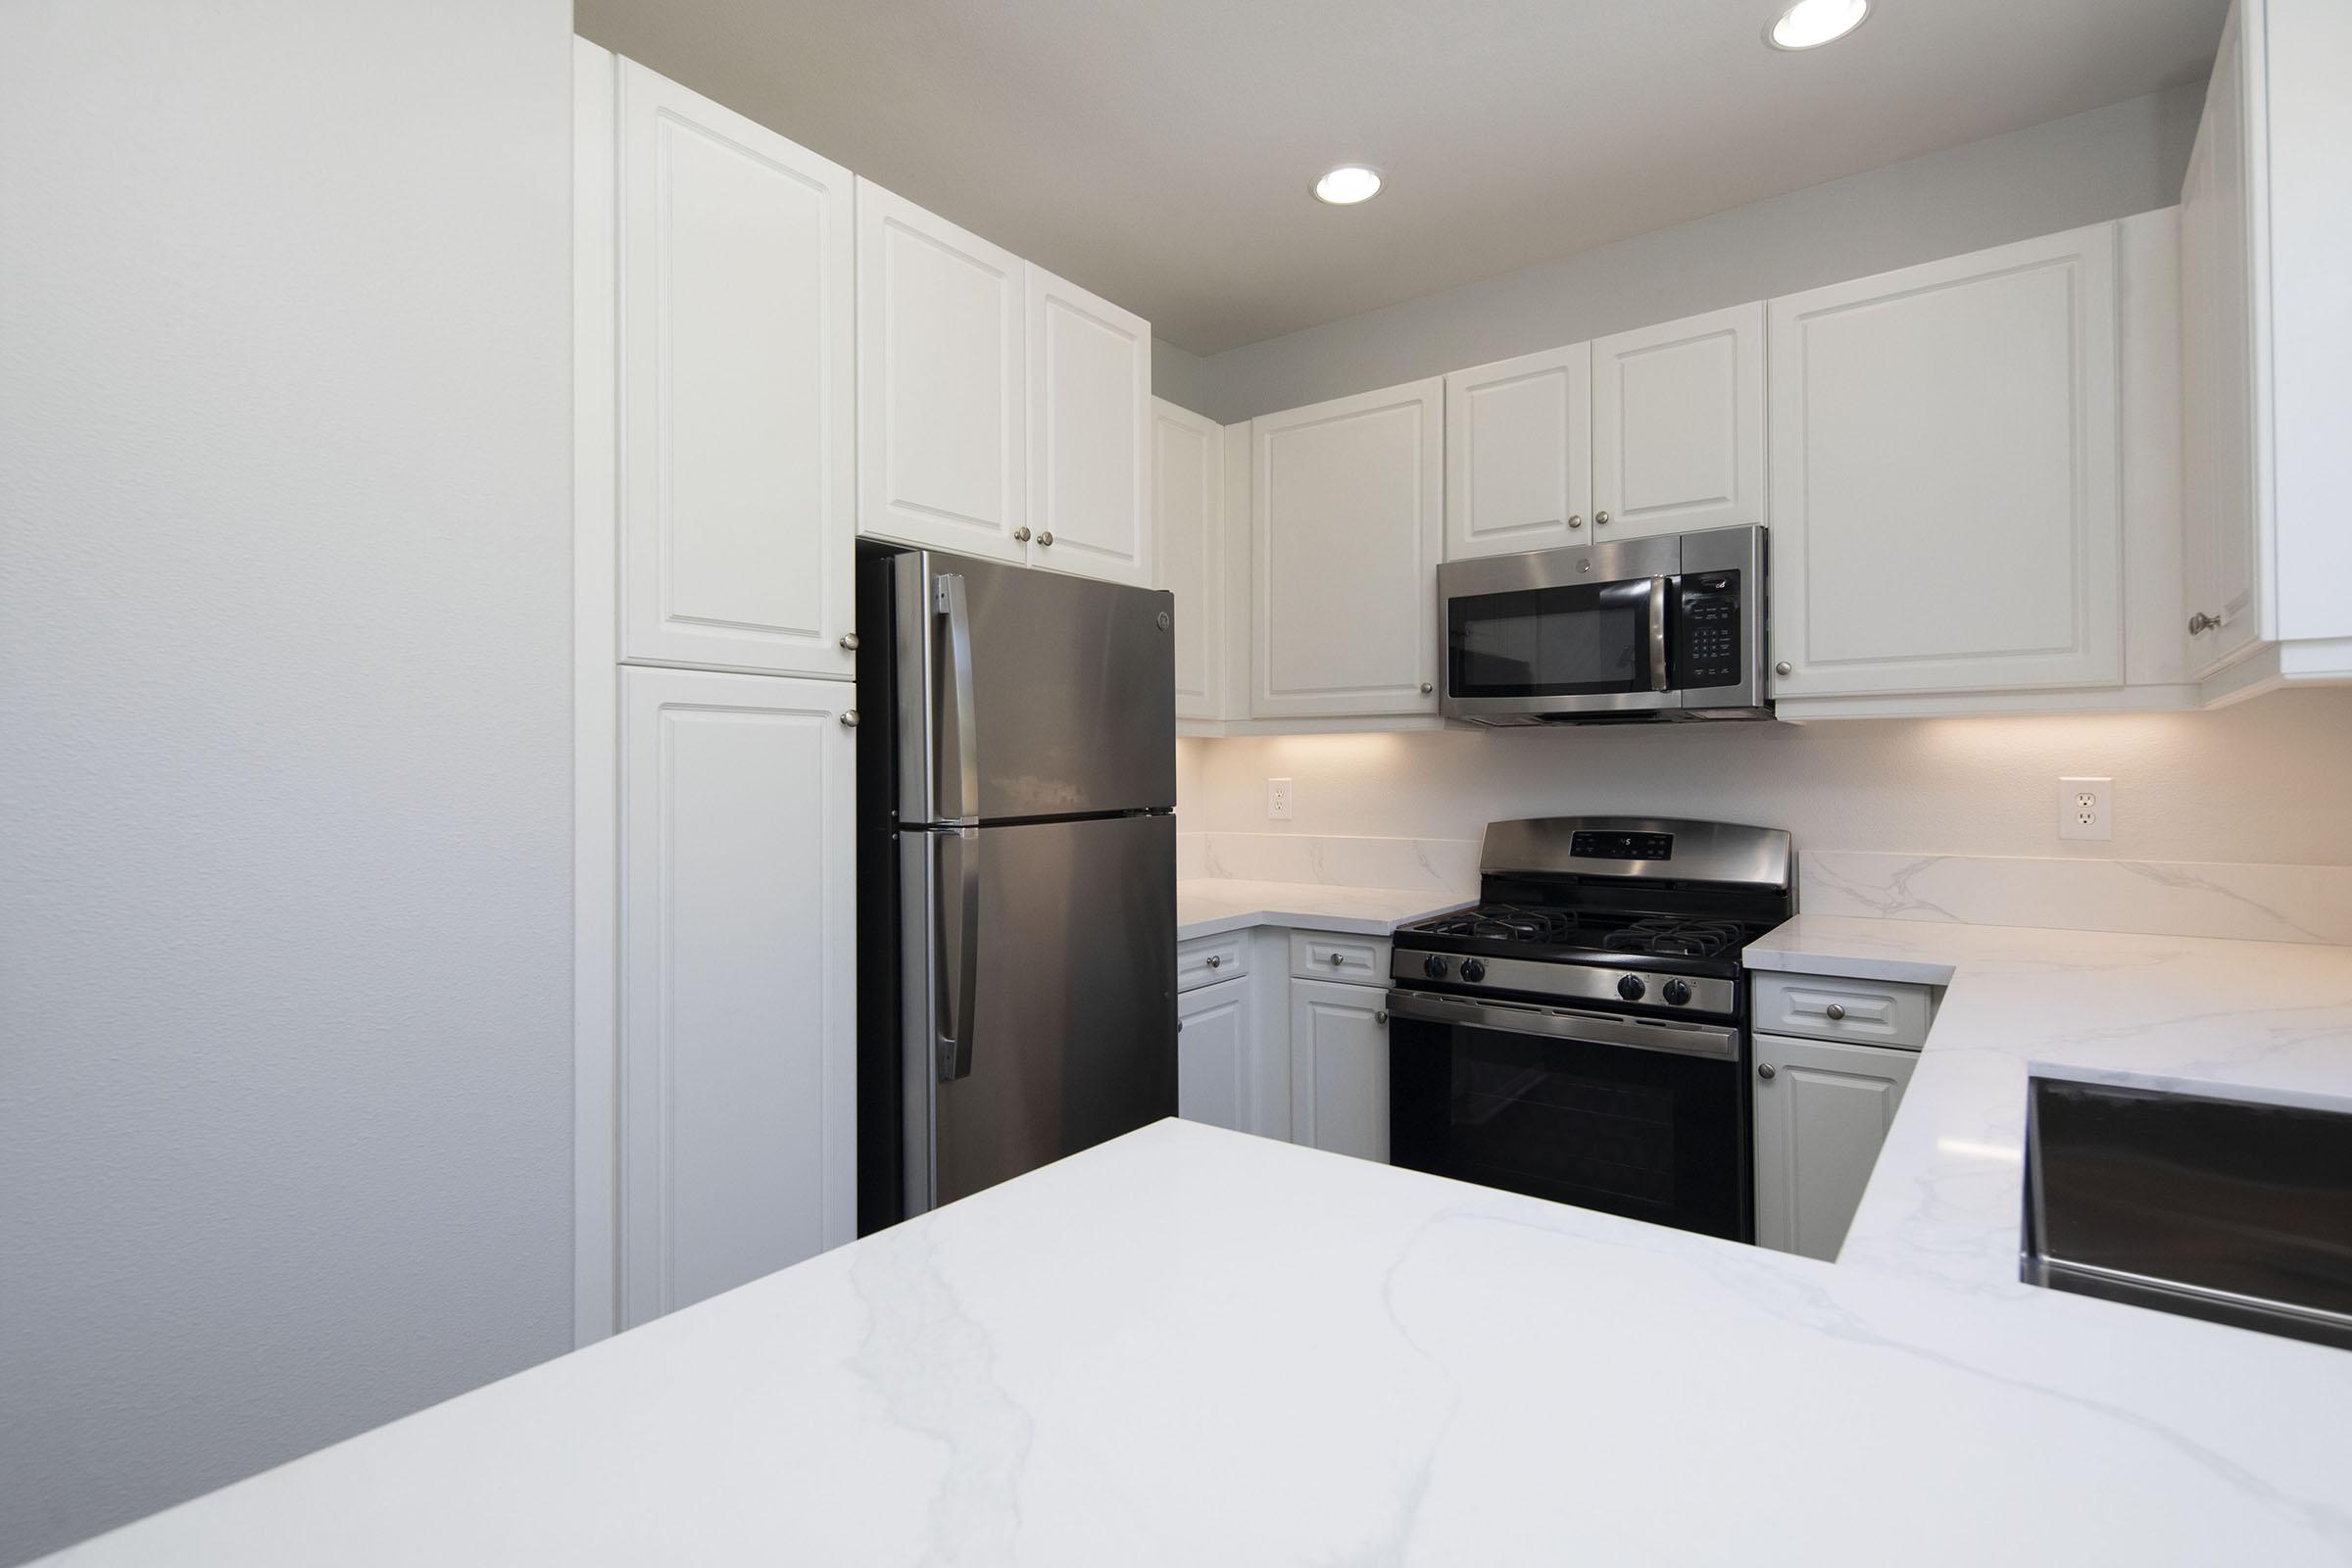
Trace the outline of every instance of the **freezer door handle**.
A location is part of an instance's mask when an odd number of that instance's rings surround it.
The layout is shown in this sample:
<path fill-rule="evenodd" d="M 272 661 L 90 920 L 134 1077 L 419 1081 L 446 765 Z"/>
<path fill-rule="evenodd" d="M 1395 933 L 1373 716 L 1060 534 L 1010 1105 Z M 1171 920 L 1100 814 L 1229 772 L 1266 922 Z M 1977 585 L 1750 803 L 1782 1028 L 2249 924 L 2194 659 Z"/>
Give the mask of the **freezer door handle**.
<path fill-rule="evenodd" d="M 952 803 L 943 802 L 939 817 L 952 821 L 969 821 L 978 813 L 978 771 L 976 750 L 973 660 L 965 577 L 959 573 L 941 573 L 935 581 L 935 610 L 946 620 L 945 654 L 948 665 L 943 686 L 950 710 L 942 715 L 940 781 L 943 791 L 952 785 L 956 795 Z"/>
<path fill-rule="evenodd" d="M 977 989 L 981 849 L 976 828 L 946 828 L 933 835 L 937 869 L 934 902 L 939 926 L 935 948 L 940 968 L 935 994 L 938 1000 L 937 1048 L 938 1074 L 942 1083 L 970 1076 Z"/>

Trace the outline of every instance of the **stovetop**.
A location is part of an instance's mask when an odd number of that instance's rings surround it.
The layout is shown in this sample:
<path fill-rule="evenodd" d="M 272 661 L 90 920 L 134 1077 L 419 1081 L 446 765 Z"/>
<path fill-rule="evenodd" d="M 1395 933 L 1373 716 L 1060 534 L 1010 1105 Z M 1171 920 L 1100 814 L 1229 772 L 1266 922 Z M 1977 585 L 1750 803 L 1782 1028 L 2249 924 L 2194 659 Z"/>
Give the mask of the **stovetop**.
<path fill-rule="evenodd" d="M 1403 927 L 1397 936 L 1461 939 L 1477 943 L 1560 950 L 1549 954 L 1511 952 L 1509 956 L 1551 956 L 1557 961 L 1575 961 L 1574 949 L 1599 956 L 1630 956 L 1709 959 L 1735 953 L 1749 932 L 1735 920 L 1503 904 L 1483 904 Z"/>

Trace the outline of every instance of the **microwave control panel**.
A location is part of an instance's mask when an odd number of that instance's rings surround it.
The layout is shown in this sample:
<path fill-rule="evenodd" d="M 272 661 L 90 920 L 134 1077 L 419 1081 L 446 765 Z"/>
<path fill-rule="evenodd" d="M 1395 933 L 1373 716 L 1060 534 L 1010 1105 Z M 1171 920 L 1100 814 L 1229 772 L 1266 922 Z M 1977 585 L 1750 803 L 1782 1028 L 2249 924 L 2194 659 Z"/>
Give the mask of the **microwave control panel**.
<path fill-rule="evenodd" d="M 1737 570 L 1690 573 L 1681 578 L 1676 633 L 1675 684 L 1682 689 L 1699 689 L 1739 684 L 1742 681 L 1740 574 Z"/>

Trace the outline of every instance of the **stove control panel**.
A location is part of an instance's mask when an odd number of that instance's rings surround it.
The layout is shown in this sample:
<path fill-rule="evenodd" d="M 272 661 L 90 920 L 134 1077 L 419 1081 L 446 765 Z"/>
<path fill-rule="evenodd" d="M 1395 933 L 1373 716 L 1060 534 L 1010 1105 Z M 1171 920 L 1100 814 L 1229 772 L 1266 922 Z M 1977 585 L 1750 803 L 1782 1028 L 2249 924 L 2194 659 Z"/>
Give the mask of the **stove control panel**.
<path fill-rule="evenodd" d="M 1570 858 L 1620 860 L 1669 859 L 1672 856 L 1673 836 L 1667 833 L 1578 830 L 1571 835 Z"/>

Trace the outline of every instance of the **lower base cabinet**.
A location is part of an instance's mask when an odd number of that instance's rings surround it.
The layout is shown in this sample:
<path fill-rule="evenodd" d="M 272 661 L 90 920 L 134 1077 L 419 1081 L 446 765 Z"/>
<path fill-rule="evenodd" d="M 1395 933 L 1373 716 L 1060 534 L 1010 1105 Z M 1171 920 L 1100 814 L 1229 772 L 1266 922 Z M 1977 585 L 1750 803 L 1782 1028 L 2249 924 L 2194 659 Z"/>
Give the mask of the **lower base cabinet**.
<path fill-rule="evenodd" d="M 1385 990 L 1379 986 L 1295 979 L 1290 982 L 1290 1048 L 1292 1074 L 1292 1141 L 1384 1163 L 1389 1159 L 1389 1051 Z"/>
<path fill-rule="evenodd" d="M 1178 1001 L 1179 1117 L 1238 1131 L 1250 1130 L 1257 1032 L 1252 982 L 1240 978 L 1181 994 Z"/>
<path fill-rule="evenodd" d="M 1918 1057 L 1914 1051 L 1760 1034 L 1755 1037 L 1754 1132 L 1756 1240 L 1759 1246 L 1832 1261 L 1842 1244 Z"/>

